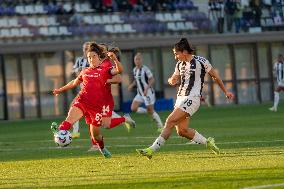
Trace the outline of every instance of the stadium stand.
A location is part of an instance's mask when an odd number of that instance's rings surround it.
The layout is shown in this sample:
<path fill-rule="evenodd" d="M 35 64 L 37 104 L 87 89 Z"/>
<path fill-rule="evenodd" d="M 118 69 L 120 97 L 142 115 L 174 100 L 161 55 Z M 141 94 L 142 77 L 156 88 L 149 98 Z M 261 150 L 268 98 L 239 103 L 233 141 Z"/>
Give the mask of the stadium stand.
<path fill-rule="evenodd" d="M 29 3 L 24 3 L 14 7 L 8 3 L 6 5 L 2 4 L 0 8 L 1 12 L 0 24 L 1 28 L 0 33 L 2 39 L 31 38 L 55 36 L 62 37 L 72 36 L 93 35 L 132 33 L 153 33 L 160 32 L 183 31 L 196 31 L 200 25 L 199 23 L 208 24 L 208 19 L 204 13 L 199 12 L 191 1 L 180 1 L 174 5 L 174 8 L 166 8 L 169 7 L 173 7 L 173 3 L 163 4 L 159 5 L 161 12 L 144 12 L 144 9 L 139 13 L 131 11 L 110 13 L 105 14 L 97 13 L 106 8 L 94 9 L 92 4 L 87 1 L 80 3 L 72 3 L 72 1 L 68 1 L 54 4 L 41 1 L 37 1 L 37 4 Z M 202 27 L 202 30 L 209 30 L 210 24 L 206 27 Z M 172 9 L 178 9 L 179 11 L 173 12 Z M 151 10 L 155 8 L 147 8 Z"/>

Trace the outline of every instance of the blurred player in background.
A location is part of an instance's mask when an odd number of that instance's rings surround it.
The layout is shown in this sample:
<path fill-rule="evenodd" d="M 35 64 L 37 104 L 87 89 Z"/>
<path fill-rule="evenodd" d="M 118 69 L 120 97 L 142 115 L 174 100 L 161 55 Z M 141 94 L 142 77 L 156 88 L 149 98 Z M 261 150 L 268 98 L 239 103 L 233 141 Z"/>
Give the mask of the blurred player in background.
<path fill-rule="evenodd" d="M 273 107 L 269 108 L 270 112 L 271 111 L 277 112 L 277 110 L 279 102 L 279 93 L 282 91 L 284 91 L 284 58 L 282 54 L 279 54 L 277 58 L 277 60 L 274 64 L 274 68 L 273 72 L 276 77 L 277 81 L 277 86 L 274 92 L 274 103 Z"/>
<path fill-rule="evenodd" d="M 128 131 L 133 127 L 135 127 L 135 123 L 129 115 L 127 115 L 121 116 L 113 111 L 114 105 L 114 101 L 111 92 L 111 84 L 116 84 L 121 82 L 121 77 L 118 73 L 118 75 L 113 76 L 113 78 L 108 80 L 106 86 L 108 92 L 107 94 L 111 100 L 109 102 L 110 104 L 105 107 L 109 109 L 108 113 L 105 113 L 105 115 L 103 115 L 102 124 L 105 128 L 110 129 L 115 127 L 124 123 Z M 73 67 L 74 72 L 78 75 L 81 71 L 89 66 L 88 62 L 86 58 L 86 53 L 91 42 L 85 42 L 83 46 L 83 52 L 84 56 L 82 57 L 78 57 Z M 76 138 L 80 137 L 79 128 L 79 120 L 73 125 L 73 129 L 72 138 Z M 104 44 L 98 44 L 106 51 L 110 50 L 108 51 L 115 53 L 117 56 L 119 53 L 119 49 L 116 47 L 108 49 L 108 46 Z M 107 67 L 111 67 L 113 66 L 111 62 L 109 61 L 103 61 L 103 66 Z M 96 149 L 97 145 L 93 145 L 94 149 Z M 71 106 L 73 103 L 72 101 Z"/>
<path fill-rule="evenodd" d="M 104 48 L 100 46 L 97 43 L 93 42 L 89 44 L 87 51 L 88 62 L 91 66 L 82 70 L 78 77 L 59 89 L 54 89 L 53 94 L 57 95 L 67 90 L 74 88 L 82 83 L 80 92 L 79 93 L 69 110 L 68 115 L 65 120 L 59 125 L 58 130 L 69 130 L 74 123 L 84 116 L 87 124 L 89 125 L 92 141 L 96 141 L 96 144 L 103 156 L 107 158 L 111 157 L 111 153 L 105 148 L 104 143 L 103 137 L 100 132 L 100 126 L 102 126 L 102 118 L 103 114 L 107 111 L 104 107 L 108 105 L 107 102 L 110 100 L 106 94 L 106 89 L 105 87 L 107 80 L 112 78 L 112 76 L 122 73 L 123 67 L 113 52 L 105 52 Z M 104 61 L 110 61 L 107 56 L 115 63 L 115 67 L 107 67 L 102 65 Z"/>
<path fill-rule="evenodd" d="M 174 127 L 176 128 L 178 135 L 184 137 L 197 143 L 205 145 L 216 154 L 220 154 L 219 148 L 215 144 L 214 138 L 210 137 L 206 139 L 206 138 L 199 133 L 194 129 L 188 127 L 189 122 L 194 113 L 199 109 L 200 103 L 200 97 L 202 93 L 202 89 L 203 87 L 205 74 L 208 73 L 219 86 L 225 95 L 229 99 L 233 99 L 233 93 L 228 92 L 219 76 L 216 72 L 212 67 L 208 60 L 204 58 L 199 56 L 193 55 L 194 50 L 188 42 L 186 38 L 182 38 L 179 42 L 175 44 L 173 52 L 177 61 L 175 70 L 173 74 L 168 80 L 169 84 L 173 86 L 177 84 L 178 80 L 180 80 L 180 84 L 175 105 L 175 108 L 172 112 L 168 117 L 165 124 L 163 131 L 150 147 L 143 149 L 137 149 L 137 152 L 141 155 L 145 156 L 149 159 L 152 158 L 153 153 L 159 149 L 165 142 L 170 136 Z"/>
<path fill-rule="evenodd" d="M 131 104 L 131 110 L 134 112 L 144 113 L 148 112 L 148 113 L 153 119 L 156 123 L 158 128 L 158 132 L 162 132 L 163 124 L 159 116 L 154 109 L 155 97 L 155 92 L 153 88 L 154 79 L 153 75 L 151 71 L 147 66 L 143 65 L 142 58 L 142 54 L 137 52 L 134 58 L 135 68 L 133 69 L 134 81 L 129 85 L 128 90 L 132 90 L 135 85 L 137 88 L 137 93 Z M 147 109 L 147 111 L 145 108 L 139 107 L 142 103 L 144 103 Z"/>

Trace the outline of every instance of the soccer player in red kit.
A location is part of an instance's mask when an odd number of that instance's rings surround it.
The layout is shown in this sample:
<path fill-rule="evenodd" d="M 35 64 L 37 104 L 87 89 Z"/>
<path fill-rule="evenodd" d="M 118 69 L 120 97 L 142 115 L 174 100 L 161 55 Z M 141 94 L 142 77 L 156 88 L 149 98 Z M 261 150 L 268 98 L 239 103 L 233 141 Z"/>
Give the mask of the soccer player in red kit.
<path fill-rule="evenodd" d="M 103 115 L 102 122 L 102 126 L 107 129 L 110 129 L 120 125 L 123 122 L 125 126 L 127 129 L 129 133 L 130 129 L 135 127 L 135 121 L 131 118 L 129 114 L 125 114 L 124 116 L 121 116 L 115 112 L 114 112 L 113 108 L 109 108 L 109 110 L 111 110 L 106 114 L 108 115 Z M 89 66 L 86 53 L 89 46 L 90 42 L 85 42 L 83 46 L 83 52 L 84 56 L 82 57 L 77 58 L 76 62 L 73 68 L 74 68 L 74 73 L 75 73 L 79 74 L 82 70 Z M 111 84 L 117 84 L 121 82 L 121 76 L 118 74 L 113 77 L 113 78 L 108 80 L 106 86 L 108 90 L 107 89 L 107 94 L 110 98 L 109 103 L 110 103 L 110 107 L 114 107 L 114 101 L 112 97 L 111 90 Z M 101 43 L 99 45 L 103 47 L 105 51 L 113 52 L 118 58 L 120 51 L 118 47 L 113 47 L 109 48 L 109 46 L 105 44 Z M 73 129 L 72 138 L 78 138 L 80 137 L 79 128 L 79 121 L 78 121 L 73 124 Z M 111 67 L 114 65 L 109 61 L 102 61 L 101 67 L 102 66 L 107 67 Z M 97 145 L 93 145 L 92 147 L 89 151 L 97 150 Z M 76 98 L 72 101 L 71 106 L 73 102 Z M 58 124 L 54 123 L 52 124 L 56 125 Z"/>
<path fill-rule="evenodd" d="M 106 54 L 103 48 L 94 42 L 92 42 L 89 47 L 87 51 L 87 56 L 90 67 L 83 70 L 76 79 L 70 82 L 64 86 L 60 88 L 53 91 L 54 95 L 58 95 L 64 91 L 75 87 L 82 83 L 82 86 L 79 94 L 74 103 L 69 110 L 68 115 L 65 120 L 59 125 L 59 130 L 69 130 L 73 124 L 82 117 L 84 116 L 87 124 L 90 125 L 90 132 L 92 140 L 96 141 L 96 143 L 104 157 L 108 158 L 111 157 L 111 153 L 104 147 L 103 137 L 100 132 L 100 128 L 99 128 L 102 124 L 102 120 L 103 108 L 105 105 L 105 97 L 106 91 L 105 87 L 107 80 L 112 78 L 112 76 L 122 73 L 123 67 L 114 54 L 115 53 L 110 53 Z M 114 61 L 115 67 L 107 67 L 101 66 L 102 61 L 108 56 Z"/>

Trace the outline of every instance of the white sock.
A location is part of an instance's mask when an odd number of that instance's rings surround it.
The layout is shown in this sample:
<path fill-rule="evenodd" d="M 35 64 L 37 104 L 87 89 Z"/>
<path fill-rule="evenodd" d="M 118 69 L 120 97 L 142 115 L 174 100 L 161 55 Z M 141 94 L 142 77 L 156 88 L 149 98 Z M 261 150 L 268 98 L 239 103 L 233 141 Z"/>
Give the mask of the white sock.
<path fill-rule="evenodd" d="M 274 108 L 278 109 L 277 108 L 279 103 L 279 92 L 274 92 Z"/>
<path fill-rule="evenodd" d="M 141 113 L 142 114 L 147 113 L 147 109 L 146 109 L 142 107 L 138 107 L 137 112 L 137 113 Z"/>
<path fill-rule="evenodd" d="M 158 150 L 165 142 L 165 139 L 161 136 L 159 136 L 152 145 L 153 146 L 148 147 L 154 151 Z"/>
<path fill-rule="evenodd" d="M 158 128 L 162 128 L 163 126 L 163 124 L 159 116 L 155 111 L 152 115 L 152 117 L 156 123 Z"/>
<path fill-rule="evenodd" d="M 195 134 L 192 140 L 193 141 L 200 144 L 206 144 L 207 140 L 207 139 L 196 131 L 195 130 Z"/>
<path fill-rule="evenodd" d="M 73 133 L 79 133 L 79 121 L 78 121 L 74 123 L 73 126 Z"/>
<path fill-rule="evenodd" d="M 120 118 L 121 116 L 115 112 L 113 110 L 112 112 L 112 118 Z"/>

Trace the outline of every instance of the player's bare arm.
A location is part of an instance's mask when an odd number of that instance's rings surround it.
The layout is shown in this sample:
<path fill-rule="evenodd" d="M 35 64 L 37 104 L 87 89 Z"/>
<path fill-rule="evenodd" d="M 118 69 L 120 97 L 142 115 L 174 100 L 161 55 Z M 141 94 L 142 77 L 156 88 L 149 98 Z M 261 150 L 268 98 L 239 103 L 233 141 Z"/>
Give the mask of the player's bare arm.
<path fill-rule="evenodd" d="M 212 68 L 208 73 L 209 73 L 209 74 L 212 78 L 219 86 L 224 93 L 227 98 L 229 99 L 233 99 L 234 96 L 233 93 L 227 91 L 227 89 L 226 89 L 222 80 L 215 70 L 215 69 Z"/>
<path fill-rule="evenodd" d="M 134 80 L 128 87 L 128 91 L 131 91 L 132 90 L 135 85 L 136 87 L 136 81 Z"/>
<path fill-rule="evenodd" d="M 150 78 L 149 78 L 148 82 L 149 82 L 147 86 L 144 91 L 144 96 L 146 96 L 149 88 L 151 88 L 154 82 L 154 78 L 152 77 Z"/>
<path fill-rule="evenodd" d="M 77 86 L 81 83 L 81 79 L 80 81 L 77 77 L 76 79 L 72 80 L 68 83 L 62 87 L 58 89 L 54 89 L 53 92 L 53 94 L 57 96 L 59 94 L 65 91 L 73 88 Z"/>
<path fill-rule="evenodd" d="M 122 78 L 120 74 L 114 76 L 110 79 L 108 79 L 106 83 L 113 84 L 118 84 L 122 82 Z"/>
<path fill-rule="evenodd" d="M 172 86 L 176 85 L 179 80 L 179 77 L 181 76 L 173 74 L 168 80 L 169 85 L 173 85 Z"/>
<path fill-rule="evenodd" d="M 111 74 L 114 75 L 121 74 L 123 71 L 123 67 L 121 63 L 117 58 L 115 54 L 116 53 L 110 52 L 107 53 L 107 54 L 110 59 L 114 62 L 115 66 L 112 70 L 111 68 Z"/>

